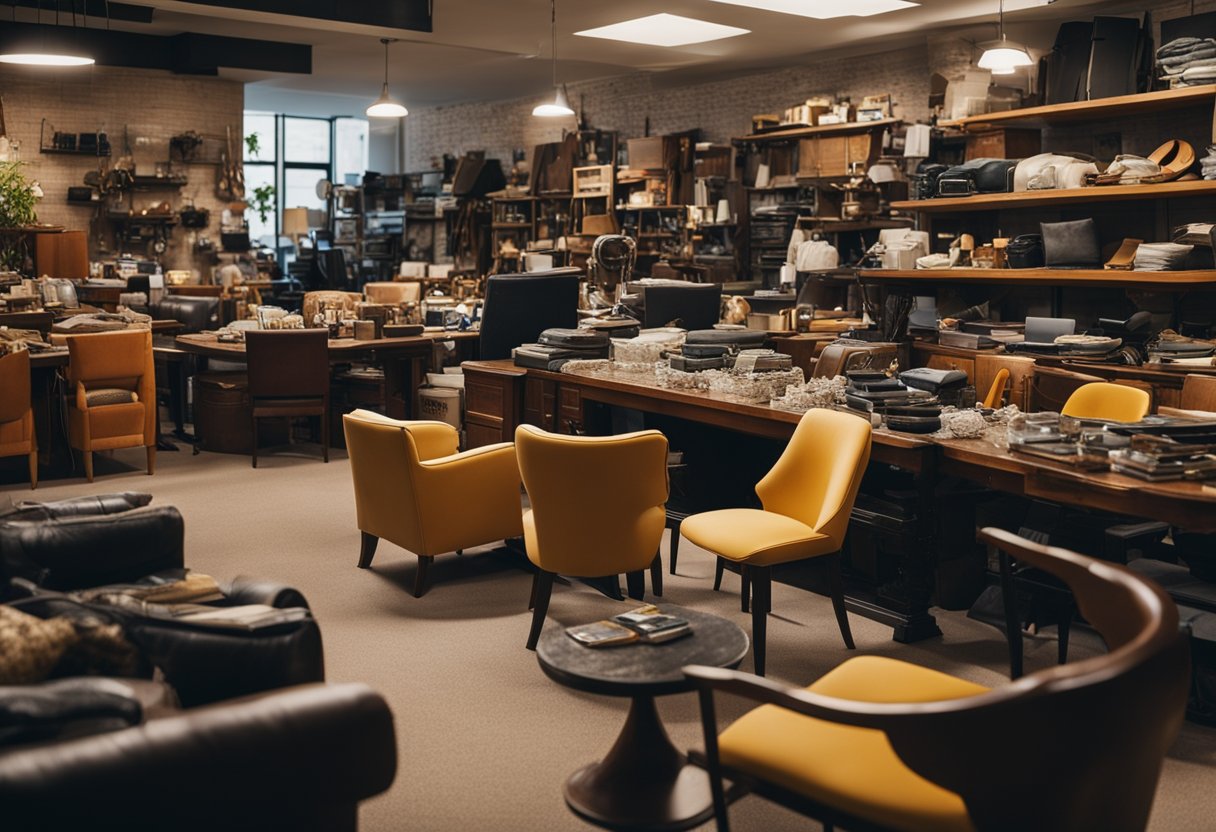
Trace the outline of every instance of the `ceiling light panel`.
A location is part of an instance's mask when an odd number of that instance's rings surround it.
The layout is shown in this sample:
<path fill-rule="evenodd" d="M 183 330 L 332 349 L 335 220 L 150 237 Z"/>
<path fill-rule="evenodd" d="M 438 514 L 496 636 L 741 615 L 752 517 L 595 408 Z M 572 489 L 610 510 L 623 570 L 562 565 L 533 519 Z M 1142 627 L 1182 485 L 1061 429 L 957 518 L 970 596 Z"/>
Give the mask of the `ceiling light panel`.
<path fill-rule="evenodd" d="M 749 30 L 666 13 L 662 13 L 574 33 L 579 36 L 614 40 L 653 46 L 675 47 L 708 42 L 748 34 Z"/>
<path fill-rule="evenodd" d="M 713 0 L 716 2 L 823 20 L 850 16 L 867 17 L 915 7 L 920 4 L 909 0 Z"/>

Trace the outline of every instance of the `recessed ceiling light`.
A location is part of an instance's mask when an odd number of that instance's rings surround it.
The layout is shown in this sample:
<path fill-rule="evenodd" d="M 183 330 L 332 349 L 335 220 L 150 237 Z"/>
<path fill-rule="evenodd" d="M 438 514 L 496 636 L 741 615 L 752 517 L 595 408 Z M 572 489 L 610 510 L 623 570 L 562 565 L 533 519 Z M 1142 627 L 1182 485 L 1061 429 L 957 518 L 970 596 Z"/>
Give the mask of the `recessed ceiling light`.
<path fill-rule="evenodd" d="M 574 33 L 579 36 L 616 40 L 653 46 L 674 47 L 700 43 L 748 34 L 750 30 L 664 13 L 658 14 Z"/>
<path fill-rule="evenodd" d="M 830 19 L 849 16 L 867 17 L 915 7 L 920 4 L 909 0 L 714 0 L 717 2 L 818 19 Z"/>

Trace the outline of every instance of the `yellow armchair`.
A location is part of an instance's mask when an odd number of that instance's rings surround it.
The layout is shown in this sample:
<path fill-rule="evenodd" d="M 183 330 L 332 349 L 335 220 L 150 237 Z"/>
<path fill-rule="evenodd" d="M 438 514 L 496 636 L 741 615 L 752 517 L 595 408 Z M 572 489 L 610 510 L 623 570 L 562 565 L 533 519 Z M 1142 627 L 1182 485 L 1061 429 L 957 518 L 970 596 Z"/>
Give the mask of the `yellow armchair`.
<path fill-rule="evenodd" d="M 381 537 L 417 555 L 419 560 L 414 586 L 415 598 L 426 593 L 429 568 L 437 555 L 524 535 L 521 517 L 520 475 L 514 446 L 507 442 L 458 453 L 458 432 L 447 423 L 430 421 L 399 421 L 360 409 L 342 418 L 353 477 L 358 524 L 362 538 L 359 568 L 369 568 Z"/>
<path fill-rule="evenodd" d="M 22 351 L 0 356 L 0 390 L 3 394 L 0 398 L 0 457 L 27 455 L 31 488 L 36 490 L 38 478 L 38 453 L 31 399 L 31 386 L 29 352 Z"/>
<path fill-rule="evenodd" d="M 1148 414 L 1151 404 L 1151 397 L 1147 391 L 1135 387 L 1105 382 L 1092 382 L 1081 386 L 1071 394 L 1061 410 L 1062 415 L 1085 419 L 1098 419 L 1119 422 L 1138 422 Z"/>
<path fill-rule="evenodd" d="M 758 675 L 764 675 L 766 626 L 771 596 L 771 566 L 798 560 L 820 558 L 828 570 L 831 596 L 841 634 L 849 650 L 854 646 L 845 610 L 839 552 L 842 547 L 850 516 L 870 456 L 871 428 L 868 421 L 851 414 L 815 408 L 803 416 L 782 456 L 755 488 L 764 509 L 729 509 L 696 514 L 684 520 L 679 532 L 691 542 L 719 556 L 714 588 L 719 589 L 725 559 L 742 565 L 744 611 L 749 610 L 748 591 L 750 585 L 755 670 Z"/>
<path fill-rule="evenodd" d="M 93 451 L 146 447 L 147 473 L 153 475 L 155 467 L 157 430 L 157 406 L 151 330 L 128 330 L 117 332 L 77 335 L 68 337 L 69 363 L 67 368 L 69 440 L 71 446 L 83 453 L 86 478 L 93 482 Z"/>
<path fill-rule="evenodd" d="M 662 572 L 657 551 L 665 528 L 668 487 L 666 468 L 668 442 L 662 433 L 652 430 L 607 437 L 578 437 L 548 433 L 529 425 L 518 426 L 515 435 L 521 474 L 532 507 L 522 517 L 528 558 L 537 568 L 532 593 L 533 620 L 527 647 L 534 650 L 546 617 L 555 575 L 560 574 L 583 578 L 599 578 L 625 574 L 629 576 L 631 597 L 641 598 L 644 572 L 650 566 L 653 580 Z"/>

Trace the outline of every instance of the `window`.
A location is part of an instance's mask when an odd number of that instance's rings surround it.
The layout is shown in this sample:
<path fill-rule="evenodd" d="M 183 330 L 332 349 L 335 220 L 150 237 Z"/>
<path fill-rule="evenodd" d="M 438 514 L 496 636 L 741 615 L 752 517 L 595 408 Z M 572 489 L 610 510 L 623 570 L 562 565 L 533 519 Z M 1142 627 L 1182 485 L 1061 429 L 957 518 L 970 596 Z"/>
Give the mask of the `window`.
<path fill-rule="evenodd" d="M 335 120 L 334 182 L 338 184 L 358 184 L 368 167 L 369 141 L 369 124 L 365 119 L 341 118 Z M 354 182 L 349 180 L 354 176 Z"/>
<path fill-rule="evenodd" d="M 284 158 L 287 163 L 319 163 L 328 167 L 331 162 L 331 120 L 325 119 L 284 117 L 283 121 L 284 149 Z"/>

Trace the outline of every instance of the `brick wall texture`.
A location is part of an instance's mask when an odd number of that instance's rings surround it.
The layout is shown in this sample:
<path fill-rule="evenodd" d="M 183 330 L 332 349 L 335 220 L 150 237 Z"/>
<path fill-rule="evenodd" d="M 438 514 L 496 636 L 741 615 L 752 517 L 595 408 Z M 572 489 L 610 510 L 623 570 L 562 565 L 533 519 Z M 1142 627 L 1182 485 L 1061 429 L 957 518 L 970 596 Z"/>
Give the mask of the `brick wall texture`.
<path fill-rule="evenodd" d="M 138 161 L 169 160 L 169 137 L 192 129 L 205 137 L 201 158 L 211 161 L 183 166 L 189 182 L 179 190 L 161 189 L 135 192 L 135 208 L 166 200 L 176 208 L 191 198 L 196 206 L 211 209 L 211 225 L 207 232 L 218 245 L 220 214 L 225 205 L 216 197 L 217 156 L 229 124 L 239 153 L 244 95 L 242 83 L 228 80 L 171 75 L 167 72 L 94 67 L 55 70 L 9 67 L 0 69 L 0 91 L 8 136 L 21 142 L 20 156 L 27 176 L 38 181 L 46 195 L 38 207 L 39 221 L 93 231 L 94 246 L 90 256 L 99 257 L 98 239 L 113 250 L 115 240 L 108 223 L 93 224 L 93 207 L 67 204 L 67 187 L 81 185 L 85 174 L 123 154 L 125 130 Z M 109 159 L 39 153 L 39 135 L 45 118 L 48 144 L 52 130 L 71 133 L 106 131 L 115 154 Z M 194 232 L 180 228 L 173 230 L 168 251 L 161 261 L 169 268 L 205 268 L 193 255 Z"/>

